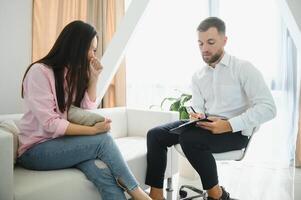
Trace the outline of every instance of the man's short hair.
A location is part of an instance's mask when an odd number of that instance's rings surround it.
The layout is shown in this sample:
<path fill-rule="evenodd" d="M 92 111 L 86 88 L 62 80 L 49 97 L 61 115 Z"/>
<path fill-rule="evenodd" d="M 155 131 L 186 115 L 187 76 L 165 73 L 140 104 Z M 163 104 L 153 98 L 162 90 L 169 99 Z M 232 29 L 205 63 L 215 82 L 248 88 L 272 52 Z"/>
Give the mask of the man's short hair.
<path fill-rule="evenodd" d="M 207 18 L 200 23 L 197 29 L 197 31 L 202 32 L 204 32 L 208 30 L 209 28 L 214 27 L 217 29 L 218 33 L 221 33 L 225 35 L 225 32 L 226 30 L 224 21 L 219 18 L 215 17 L 209 17 Z"/>

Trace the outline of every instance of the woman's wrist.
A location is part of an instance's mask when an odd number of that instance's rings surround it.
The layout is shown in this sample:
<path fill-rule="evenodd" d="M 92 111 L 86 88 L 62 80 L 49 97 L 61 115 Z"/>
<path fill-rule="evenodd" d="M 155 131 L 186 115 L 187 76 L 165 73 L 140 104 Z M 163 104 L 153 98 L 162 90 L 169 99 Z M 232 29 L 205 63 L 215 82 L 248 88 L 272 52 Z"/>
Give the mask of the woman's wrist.
<path fill-rule="evenodd" d="M 92 127 L 89 127 L 89 135 L 95 135 L 96 133 L 97 132 L 95 127 L 94 126 L 90 126 Z"/>
<path fill-rule="evenodd" d="M 88 85 L 88 89 L 90 87 L 96 87 L 98 80 L 98 78 L 90 78 Z"/>
<path fill-rule="evenodd" d="M 65 131 L 65 135 L 95 135 L 97 132 L 96 128 L 93 126 L 87 126 L 71 123 L 70 123 L 67 128 L 66 133 Z"/>

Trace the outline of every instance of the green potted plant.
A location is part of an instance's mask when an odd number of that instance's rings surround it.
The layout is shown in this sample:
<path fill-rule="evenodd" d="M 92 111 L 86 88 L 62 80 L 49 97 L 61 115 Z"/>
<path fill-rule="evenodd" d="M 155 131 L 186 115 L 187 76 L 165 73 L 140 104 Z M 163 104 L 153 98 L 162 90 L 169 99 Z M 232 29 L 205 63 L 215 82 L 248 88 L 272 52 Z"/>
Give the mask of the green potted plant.
<path fill-rule="evenodd" d="M 190 100 L 191 100 L 192 96 L 191 94 L 183 93 L 178 97 L 167 97 L 163 99 L 159 107 L 160 107 L 161 110 L 163 110 L 164 105 L 166 102 L 170 102 L 171 104 L 169 108 L 170 111 L 178 111 L 179 113 L 180 119 L 189 119 L 189 114 L 187 111 L 186 107 L 186 103 Z M 157 105 L 151 105 L 150 108 L 152 108 L 156 106 Z"/>

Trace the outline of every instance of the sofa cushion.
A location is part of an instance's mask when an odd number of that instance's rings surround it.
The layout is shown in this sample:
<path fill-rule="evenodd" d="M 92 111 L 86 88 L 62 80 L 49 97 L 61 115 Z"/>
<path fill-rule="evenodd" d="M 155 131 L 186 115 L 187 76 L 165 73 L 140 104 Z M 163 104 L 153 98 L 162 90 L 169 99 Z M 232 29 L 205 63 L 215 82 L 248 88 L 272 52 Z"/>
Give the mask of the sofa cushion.
<path fill-rule="evenodd" d="M 94 185 L 87 179 L 83 173 L 76 169 L 69 169 L 49 171 L 38 171 L 28 170 L 21 167 L 17 166 L 14 171 L 14 194 L 15 200 L 48 200 L 61 199 L 70 199 L 74 200 L 87 199 L 95 200 L 97 199 L 101 199 L 99 194 Z"/>
<path fill-rule="evenodd" d="M 9 120 L 5 120 L 0 122 L 0 129 L 4 129 L 3 130 L 8 132 L 12 134 L 13 136 L 13 149 L 14 163 L 16 162 L 18 146 L 18 138 L 19 130 L 14 121 L 10 119 Z"/>
<path fill-rule="evenodd" d="M 14 169 L 14 184 L 15 200 L 38 200 L 42 199 L 45 200 L 62 199 L 83 200 L 81 199 L 97 200 L 101 199 L 96 187 L 87 179 L 83 173 L 76 169 L 53 170 L 49 171 L 39 171 L 27 170 L 19 166 Z M 127 162 L 131 170 L 141 185 L 141 187 L 145 189 L 146 187 L 144 183 L 146 168 L 146 139 L 143 137 L 122 137 L 115 140 L 123 156 Z"/>
<path fill-rule="evenodd" d="M 73 123 L 82 125 L 91 126 L 95 125 L 97 122 L 101 122 L 105 120 L 105 118 L 99 114 L 98 113 L 94 113 L 84 109 L 71 105 L 68 112 L 68 121 L 72 122 Z"/>

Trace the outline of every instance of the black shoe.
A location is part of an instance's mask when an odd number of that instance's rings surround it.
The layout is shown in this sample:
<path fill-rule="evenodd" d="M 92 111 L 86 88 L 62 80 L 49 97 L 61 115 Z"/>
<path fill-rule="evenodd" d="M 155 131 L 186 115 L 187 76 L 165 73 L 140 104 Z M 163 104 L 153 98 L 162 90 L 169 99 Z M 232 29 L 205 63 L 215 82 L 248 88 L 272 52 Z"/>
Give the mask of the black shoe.
<path fill-rule="evenodd" d="M 221 186 L 222 191 L 222 195 L 219 199 L 215 199 L 211 197 L 208 196 L 206 200 L 238 200 L 236 199 L 230 198 L 230 194 L 224 189 L 225 188 Z"/>

